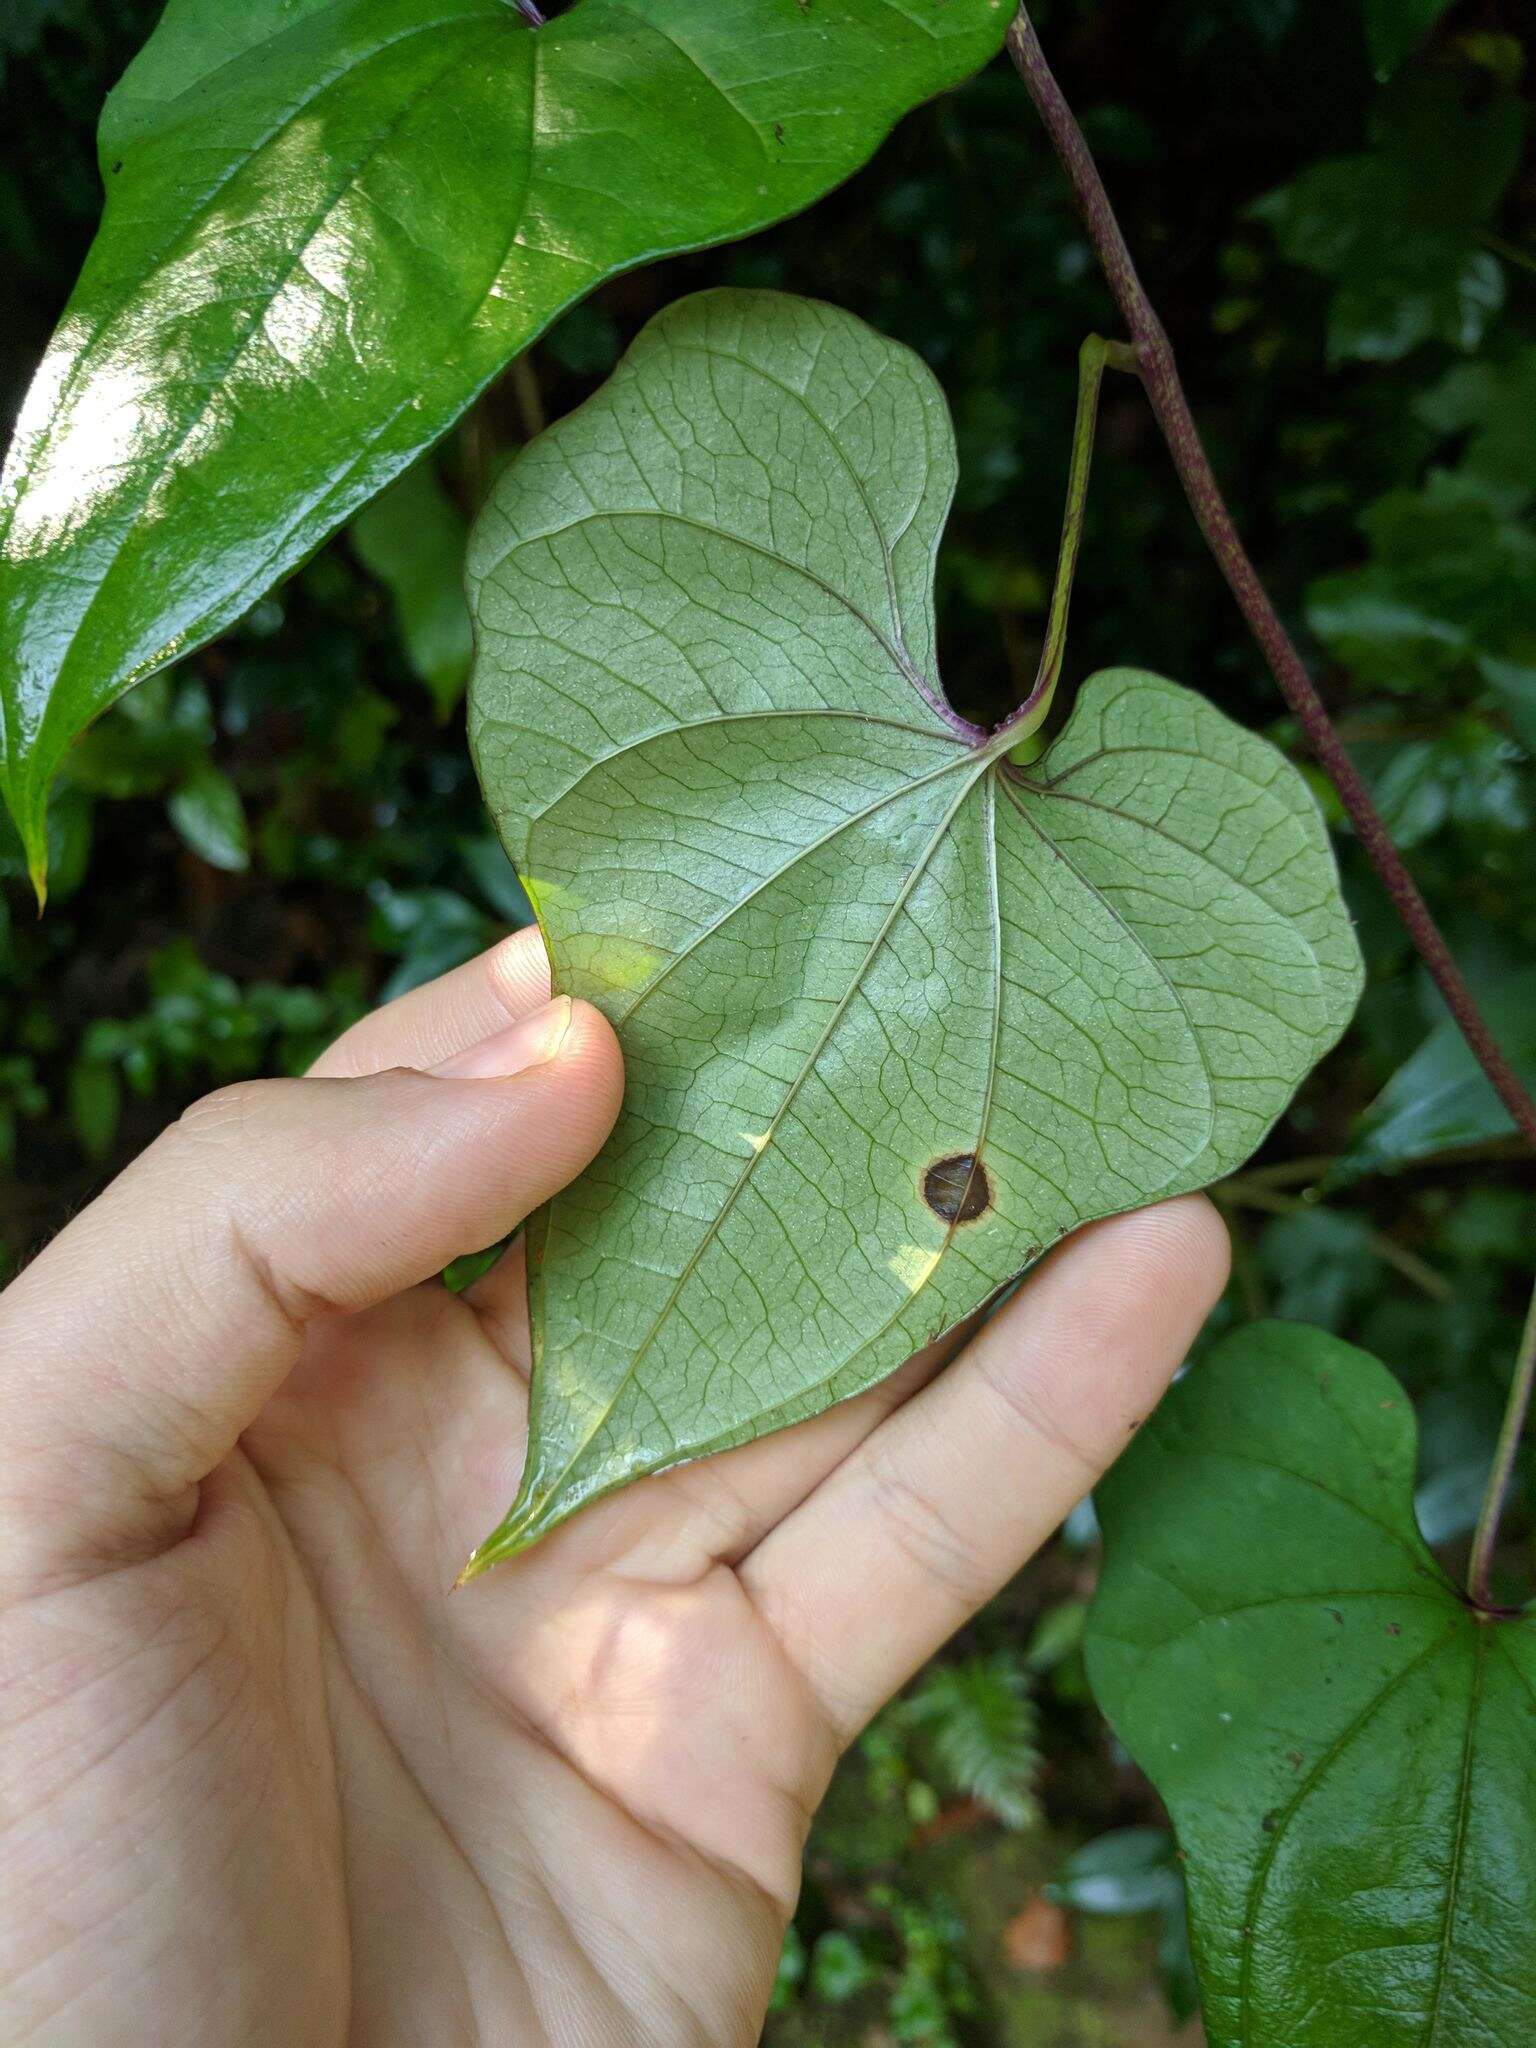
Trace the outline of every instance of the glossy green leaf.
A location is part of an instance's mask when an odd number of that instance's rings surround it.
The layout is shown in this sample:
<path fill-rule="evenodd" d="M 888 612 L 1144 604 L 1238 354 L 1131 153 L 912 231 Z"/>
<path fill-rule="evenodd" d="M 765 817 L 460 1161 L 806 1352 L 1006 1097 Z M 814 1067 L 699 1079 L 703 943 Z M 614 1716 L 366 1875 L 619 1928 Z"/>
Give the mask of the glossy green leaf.
<path fill-rule="evenodd" d="M 1177 1386 L 1098 1494 L 1107 1543 L 1104 1575 L 1089 1627 L 1089 1675 L 1111 1722 L 1168 1803 L 1184 1855 L 1207 2035 L 1212 2048 L 1505 2048 L 1536 2033 L 1536 1776 L 1536 1621 L 1479 1619 L 1440 1571 L 1413 1522 L 1416 1438 L 1409 1399 L 1376 1359 L 1312 1327 L 1270 1322 L 1238 1332 Z"/>
<path fill-rule="evenodd" d="M 487 800 L 545 931 L 557 986 L 603 1005 L 624 1042 L 629 1088 L 618 1129 L 593 1168 L 539 1218 L 531 1247 L 536 1358 L 531 1447 L 518 1504 L 479 1562 L 520 1547 L 594 1496 L 639 1475 L 791 1424 L 879 1379 L 1082 1220 L 1216 1179 L 1250 1153 L 1352 1012 L 1361 970 L 1321 819 L 1300 778 L 1276 751 L 1177 685 L 1128 669 L 1086 683 L 1064 731 L 1027 772 L 1007 762 L 1016 731 L 983 734 L 949 709 L 936 678 L 932 589 L 936 548 L 955 482 L 954 440 L 941 393 L 916 357 L 831 307 L 765 293 L 712 292 L 653 320 L 597 397 L 526 449 L 500 481 L 470 544 L 469 581 L 478 642 L 470 727 Z"/>
<path fill-rule="evenodd" d="M 505 0 L 177 0 L 109 103 L 102 123 L 103 226 L 22 414 L 0 497 L 0 779 L 40 878 L 46 791 L 69 739 L 129 684 L 229 623 L 413 460 L 558 313 L 614 271 L 677 250 L 743 235 L 807 204 L 859 165 L 905 108 L 968 75 L 999 45 L 1009 10 L 995 0 L 584 0 L 537 31 Z"/>
<path fill-rule="evenodd" d="M 1452 1019 L 1446 1016 L 1394 1075 L 1361 1120 L 1348 1149 L 1333 1169 L 1332 1178 L 1339 1182 L 1372 1171 L 1390 1171 L 1450 1149 L 1514 1134 L 1513 1122 Z M 1527 1085 L 1536 1088 L 1536 966 L 1495 981 L 1479 991 L 1479 999 L 1493 1031 Z"/>
<path fill-rule="evenodd" d="M 469 524 L 426 459 L 411 468 L 358 515 L 349 535 L 361 563 L 389 590 L 405 654 L 415 674 L 427 687 L 441 719 L 447 719 L 463 692 L 472 660 L 471 626 L 462 588 L 462 569 Z"/>

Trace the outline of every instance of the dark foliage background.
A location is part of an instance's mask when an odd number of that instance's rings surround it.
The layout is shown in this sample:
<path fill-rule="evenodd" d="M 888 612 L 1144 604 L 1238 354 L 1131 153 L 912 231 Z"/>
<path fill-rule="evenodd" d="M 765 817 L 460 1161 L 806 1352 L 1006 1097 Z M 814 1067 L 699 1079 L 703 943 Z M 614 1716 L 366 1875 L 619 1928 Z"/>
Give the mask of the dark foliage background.
<path fill-rule="evenodd" d="M 20 1260 L 198 1091 L 255 1070 L 294 1070 L 359 1010 L 464 958 L 526 912 L 478 807 L 458 711 L 466 633 L 451 572 L 464 516 L 520 439 L 590 391 L 643 320 L 675 295 L 713 281 L 777 285 L 838 300 L 922 350 L 947 387 L 960 431 L 965 476 L 942 572 L 942 643 L 950 693 L 972 715 L 1001 716 L 1033 673 L 1059 518 L 1079 339 L 1110 321 L 1108 303 L 1022 90 L 1004 65 L 908 121 L 871 167 L 811 215 L 737 248 L 673 262 L 618 282 L 562 322 L 444 444 L 434 468 L 258 606 L 239 631 L 130 695 L 78 747 L 54 806 L 54 902 L 34 920 L 13 842 L 0 841 L 0 1271 Z M 1536 773 L 1536 178 L 1528 148 L 1536 16 L 1518 0 L 1054 0 L 1040 24 L 1104 166 L 1246 534 L 1455 945 L 1536 1083 Z M 1077 1644 L 1096 1559 L 1090 1509 L 874 1729 L 845 1767 L 814 1837 L 769 2042 L 1146 2045 L 1195 2039 L 1177 1870 L 1156 1804 L 1091 1707 Z M 1261 1312 L 1314 1320 L 1378 1351 L 1413 1388 L 1425 1427 L 1420 1512 L 1435 1543 L 1466 1547 L 1536 1241 L 1536 1178 L 1463 1061 L 1347 830 L 1338 845 L 1371 971 L 1360 1020 L 1255 1165 L 1219 1191 L 1238 1249 L 1227 1320 Z M 102 95 L 155 18 L 155 0 L 6 0 L 0 24 L 0 264 L 6 279 L 0 407 L 8 419 L 65 298 L 100 205 L 91 136 Z M 1198 541 L 1137 388 L 1108 385 L 1069 670 L 1128 660 L 1168 672 L 1291 745 L 1275 696 Z M 1529 1494 L 1511 1522 L 1508 1573 L 1529 1559 Z"/>

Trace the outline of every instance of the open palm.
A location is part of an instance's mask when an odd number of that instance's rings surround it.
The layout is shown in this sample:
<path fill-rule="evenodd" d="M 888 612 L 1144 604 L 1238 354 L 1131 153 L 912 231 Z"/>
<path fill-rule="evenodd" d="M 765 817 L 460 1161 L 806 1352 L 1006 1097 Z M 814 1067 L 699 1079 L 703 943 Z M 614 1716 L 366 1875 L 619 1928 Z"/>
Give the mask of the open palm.
<path fill-rule="evenodd" d="M 602 1140 L 618 1104 L 619 1052 L 595 1011 L 546 1002 L 541 950 L 523 937 L 364 1022 L 306 1080 L 231 1090 L 197 1106 L 0 1297 L 0 1846 L 9 1879 L 0 1924 L 0 2036 L 18 2048 L 176 2044 L 726 2048 L 756 2040 L 796 1888 L 804 1833 L 839 1751 L 887 1695 L 1024 1560 L 1117 1452 L 1160 1393 L 1225 1276 L 1225 1239 L 1207 1204 L 1191 1198 L 1084 1232 L 1060 1249 L 936 1380 L 937 1351 L 867 1395 L 783 1435 L 647 1482 L 576 1517 L 529 1554 L 450 1598 L 455 1572 L 510 1499 L 522 1455 L 528 1350 L 518 1249 L 458 1299 L 430 1277 L 457 1250 L 497 1238 L 577 1171 Z"/>

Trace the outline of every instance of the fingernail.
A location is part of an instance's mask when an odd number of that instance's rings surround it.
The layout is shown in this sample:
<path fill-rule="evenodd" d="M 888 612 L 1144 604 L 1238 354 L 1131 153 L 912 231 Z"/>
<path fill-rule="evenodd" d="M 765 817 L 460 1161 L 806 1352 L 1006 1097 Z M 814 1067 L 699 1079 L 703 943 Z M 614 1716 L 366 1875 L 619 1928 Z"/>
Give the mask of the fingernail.
<path fill-rule="evenodd" d="M 484 1040 L 435 1066 L 430 1072 L 441 1078 L 509 1078 L 556 1058 L 562 1047 L 571 1024 L 572 1008 L 570 997 L 561 996 Z"/>

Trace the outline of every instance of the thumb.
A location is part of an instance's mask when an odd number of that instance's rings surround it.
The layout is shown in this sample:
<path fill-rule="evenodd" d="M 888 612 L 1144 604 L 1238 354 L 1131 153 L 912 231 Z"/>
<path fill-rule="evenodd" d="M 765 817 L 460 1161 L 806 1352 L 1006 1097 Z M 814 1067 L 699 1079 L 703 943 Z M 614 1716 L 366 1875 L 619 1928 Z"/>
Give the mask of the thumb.
<path fill-rule="evenodd" d="M 0 1550 L 45 1578 L 161 1548 L 189 1527 L 200 1483 L 228 1453 L 295 1364 L 308 1322 L 370 1307 L 431 1276 L 458 1253 L 495 1241 L 583 1169 L 612 1127 L 623 1084 L 617 1041 L 598 1011 L 561 997 L 429 1074 L 400 1069 L 360 1078 L 267 1081 L 231 1087 L 198 1103 L 50 1245 L 0 1299 Z"/>

